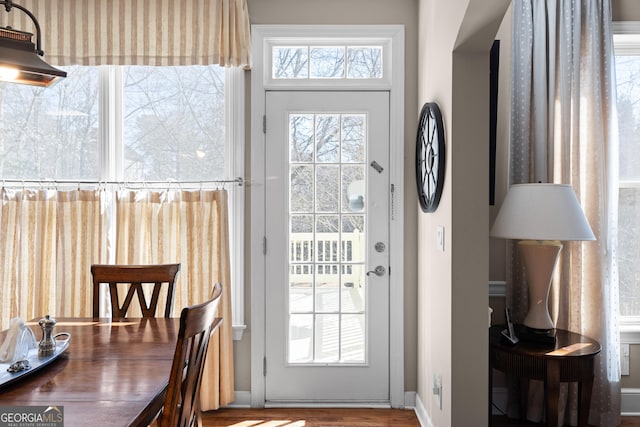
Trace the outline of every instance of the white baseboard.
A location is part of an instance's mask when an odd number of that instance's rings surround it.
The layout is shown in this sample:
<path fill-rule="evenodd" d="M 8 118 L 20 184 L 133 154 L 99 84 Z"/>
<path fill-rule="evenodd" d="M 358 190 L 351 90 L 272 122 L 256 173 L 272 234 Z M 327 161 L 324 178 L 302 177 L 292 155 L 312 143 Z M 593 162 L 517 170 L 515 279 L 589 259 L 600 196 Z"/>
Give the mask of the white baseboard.
<path fill-rule="evenodd" d="M 416 400 L 416 392 L 414 391 L 408 391 L 410 392 L 405 392 L 404 404 L 404 408 L 407 409 L 413 409 L 415 408 Z"/>
<path fill-rule="evenodd" d="M 226 407 L 233 408 L 251 408 L 251 391 L 234 391 L 234 401 Z M 404 404 L 404 408 L 409 409 L 414 409 L 416 401 L 416 392 L 410 391 L 405 393 Z"/>
<path fill-rule="evenodd" d="M 226 407 L 233 408 L 251 408 L 251 391 L 234 391 L 234 401 Z"/>
<path fill-rule="evenodd" d="M 308 401 L 270 401 L 265 403 L 265 408 L 357 408 L 380 409 L 390 409 L 391 407 L 390 402 L 360 401 L 314 401 L 310 400 Z"/>
<path fill-rule="evenodd" d="M 640 416 L 640 388 L 622 388 L 621 393 L 621 416 Z"/>
<path fill-rule="evenodd" d="M 422 427 L 433 427 L 433 425 L 419 395 L 416 392 L 415 399 L 415 406 L 414 410 L 421 426 Z"/>

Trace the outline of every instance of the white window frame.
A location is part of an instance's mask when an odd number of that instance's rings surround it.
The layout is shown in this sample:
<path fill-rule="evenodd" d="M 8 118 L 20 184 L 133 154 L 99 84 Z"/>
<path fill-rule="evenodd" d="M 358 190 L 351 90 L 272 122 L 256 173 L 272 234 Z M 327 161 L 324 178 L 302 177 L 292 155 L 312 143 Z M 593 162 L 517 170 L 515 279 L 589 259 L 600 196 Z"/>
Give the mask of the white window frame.
<path fill-rule="evenodd" d="M 255 189 L 251 193 L 251 316 L 253 325 L 251 336 L 251 407 L 263 407 L 265 403 L 265 379 L 263 373 L 265 349 L 265 284 L 264 239 L 265 234 L 264 211 L 264 190 L 260 182 L 264 178 L 265 136 L 262 127 L 267 90 L 388 90 L 390 95 L 390 133 L 392 146 L 404 147 L 404 25 L 252 25 L 252 58 L 251 119 L 253 123 L 251 137 L 251 176 Z M 357 79 L 271 79 L 271 47 L 275 45 L 325 44 L 329 41 L 346 45 L 366 44 L 383 46 L 384 71 L 382 79 L 361 80 Z M 395 248 L 390 254 L 390 294 L 389 298 L 390 316 L 390 358 L 389 375 L 390 405 L 395 408 L 405 407 L 404 382 L 404 215 L 404 149 L 390 150 L 390 181 L 392 189 L 390 204 L 390 239 L 389 246 Z"/>
<path fill-rule="evenodd" d="M 122 181 L 123 144 L 114 142 L 123 140 L 123 92 L 117 88 L 122 88 L 122 74 L 118 66 L 107 65 L 99 67 L 99 97 L 101 102 L 99 107 L 101 164 L 101 181 Z M 246 327 L 244 310 L 245 300 L 244 277 L 245 273 L 244 248 L 244 225 L 245 207 L 244 192 L 245 184 L 243 180 L 241 185 L 232 184 L 228 187 L 229 203 L 229 235 L 231 270 L 232 318 L 233 340 L 241 340 Z M 245 98 L 245 72 L 239 67 L 225 69 L 225 152 L 232 154 L 226 158 L 225 169 L 225 176 L 230 179 L 245 177 L 245 122 L 244 118 Z"/>
<path fill-rule="evenodd" d="M 614 44 L 614 48 L 615 54 L 623 54 L 636 55 L 640 56 L 640 22 L 630 21 L 613 22 Z M 640 316 L 619 316 L 620 338 L 620 344 L 640 344 Z M 630 182 L 618 181 L 618 188 L 627 188 L 640 186 L 640 182 Z"/>
<path fill-rule="evenodd" d="M 229 239 L 231 262 L 232 316 L 233 340 L 240 341 L 246 328 L 244 309 L 245 305 L 245 227 L 245 186 L 244 181 L 241 187 L 235 186 L 229 190 Z M 243 178 L 245 173 L 245 73 L 243 69 L 236 67 L 227 69 L 225 80 L 225 134 L 226 152 L 233 154 L 227 158 L 226 170 L 231 178 Z"/>

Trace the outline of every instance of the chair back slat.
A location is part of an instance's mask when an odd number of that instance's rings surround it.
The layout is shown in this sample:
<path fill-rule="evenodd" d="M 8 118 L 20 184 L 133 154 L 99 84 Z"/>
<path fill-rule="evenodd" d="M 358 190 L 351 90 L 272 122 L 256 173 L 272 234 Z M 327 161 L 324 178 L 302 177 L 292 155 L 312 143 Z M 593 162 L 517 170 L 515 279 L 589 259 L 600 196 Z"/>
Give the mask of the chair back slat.
<path fill-rule="evenodd" d="M 210 337 L 223 320 L 217 316 L 217 309 L 222 292 L 221 284 L 216 284 L 212 297 L 208 302 L 183 308 L 180 321 L 180 328 L 163 408 L 158 418 L 158 426 L 163 427 L 174 427 L 201 426 L 201 412 L 199 404 L 199 398 L 203 368 L 206 360 Z"/>
<path fill-rule="evenodd" d="M 125 318 L 129 312 L 134 296 L 136 296 L 143 317 L 156 317 L 160 293 L 163 284 L 167 283 L 167 290 L 164 311 L 164 317 L 170 317 L 175 293 L 175 283 L 181 264 L 135 265 L 107 265 L 95 264 L 90 267 L 93 278 L 93 318 L 99 318 L 100 292 L 100 287 L 103 283 L 108 284 L 113 318 Z M 144 292 L 143 284 L 153 284 L 152 297 L 147 301 Z M 119 285 L 127 285 L 127 290 L 124 300 L 120 304 Z"/>

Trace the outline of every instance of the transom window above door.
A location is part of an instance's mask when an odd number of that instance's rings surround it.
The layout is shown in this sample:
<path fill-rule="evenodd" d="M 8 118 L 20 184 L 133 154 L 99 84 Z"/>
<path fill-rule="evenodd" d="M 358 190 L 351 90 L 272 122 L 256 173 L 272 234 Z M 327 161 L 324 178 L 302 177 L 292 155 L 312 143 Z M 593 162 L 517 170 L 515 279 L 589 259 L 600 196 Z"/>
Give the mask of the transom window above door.
<path fill-rule="evenodd" d="M 335 32 L 335 37 L 301 37 L 299 32 L 292 32 L 291 36 L 269 38 L 264 41 L 264 55 L 263 82 L 265 87 L 282 89 L 297 88 L 333 88 L 390 89 L 392 80 L 392 54 L 391 49 L 392 39 L 387 33 L 363 29 L 357 36 Z"/>
<path fill-rule="evenodd" d="M 381 79 L 383 75 L 383 46 L 306 46 L 273 46 L 271 51 L 272 55 L 272 79 Z"/>

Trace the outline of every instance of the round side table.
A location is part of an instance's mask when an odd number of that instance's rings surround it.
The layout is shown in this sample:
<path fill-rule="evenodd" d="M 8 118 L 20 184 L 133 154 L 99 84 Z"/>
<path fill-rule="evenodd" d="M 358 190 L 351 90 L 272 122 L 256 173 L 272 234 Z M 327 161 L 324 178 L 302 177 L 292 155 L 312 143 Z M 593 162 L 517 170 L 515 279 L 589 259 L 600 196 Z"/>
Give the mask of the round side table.
<path fill-rule="evenodd" d="M 506 326 L 491 326 L 490 330 L 489 379 L 489 417 L 491 418 L 492 369 L 496 369 L 520 379 L 521 388 L 520 399 L 521 407 L 525 408 L 528 391 L 528 379 L 541 380 L 544 384 L 544 398 L 546 410 L 546 426 L 558 427 L 559 386 L 561 382 L 578 382 L 578 426 L 587 427 L 595 369 L 595 359 L 601 350 L 600 344 L 594 339 L 566 330 L 556 329 L 556 343 L 548 345 L 520 340 L 516 345 L 512 344 L 500 334 Z M 516 335 L 520 337 L 517 331 L 522 331 L 524 327 L 516 324 Z"/>

